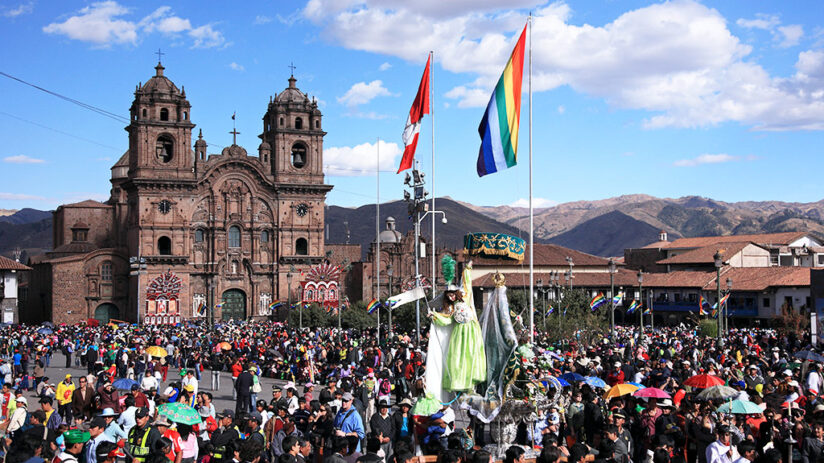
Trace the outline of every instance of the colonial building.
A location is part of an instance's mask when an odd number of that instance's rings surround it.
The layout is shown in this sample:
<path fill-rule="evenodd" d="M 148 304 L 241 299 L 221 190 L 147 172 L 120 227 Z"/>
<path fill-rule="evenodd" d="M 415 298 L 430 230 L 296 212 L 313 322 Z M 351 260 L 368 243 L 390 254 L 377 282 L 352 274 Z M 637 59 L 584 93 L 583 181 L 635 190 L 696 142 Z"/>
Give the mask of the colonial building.
<path fill-rule="evenodd" d="M 2 312 L 2 318 L 0 318 L 0 322 L 5 323 L 19 323 L 18 311 L 19 291 L 21 273 L 32 269 L 14 260 L 0 256 L 0 312 Z"/>
<path fill-rule="evenodd" d="M 325 255 L 323 236 L 325 196 L 333 187 L 324 183 L 322 115 L 315 100 L 298 90 L 294 76 L 288 79 L 288 88 L 270 100 L 264 114 L 257 156 L 250 156 L 244 148 L 234 143 L 219 154 L 207 154 L 208 145 L 200 132 L 193 143 L 194 122 L 186 92 L 164 75 L 164 67 L 158 62 L 155 75 L 136 88 L 127 127 L 129 148 L 112 169 L 110 199 L 104 203 L 91 201 L 60 206 L 54 213 L 54 250 L 35 261 L 27 308 L 30 318 L 72 323 L 91 318 L 103 321 L 113 318 L 150 323 L 172 323 L 189 318 L 242 319 L 257 316 L 285 316 L 287 308 L 272 314 L 269 303 L 300 294 L 301 279 L 291 277 L 307 273 L 309 268 L 322 262 Z"/>

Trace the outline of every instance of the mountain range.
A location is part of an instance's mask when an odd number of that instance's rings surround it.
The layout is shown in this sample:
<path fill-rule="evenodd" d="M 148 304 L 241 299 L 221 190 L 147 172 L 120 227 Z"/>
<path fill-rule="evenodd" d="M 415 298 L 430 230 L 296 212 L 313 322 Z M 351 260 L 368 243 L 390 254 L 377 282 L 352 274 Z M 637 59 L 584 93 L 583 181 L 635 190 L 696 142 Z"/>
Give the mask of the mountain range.
<path fill-rule="evenodd" d="M 773 201 L 724 202 L 696 196 L 676 198 L 661 198 L 638 194 L 593 201 L 576 201 L 534 210 L 535 240 L 540 243 L 550 242 L 599 256 L 622 256 L 625 248 L 642 246 L 657 241 L 659 232 L 666 231 L 669 238 L 792 231 L 804 231 L 824 236 L 824 200 L 810 203 L 797 203 Z M 479 206 L 445 197 L 436 200 L 437 209 L 446 213 L 447 224 L 441 222 L 442 215 L 436 215 L 436 243 L 439 247 L 462 248 L 464 234 L 472 232 L 498 232 L 528 238 L 528 209 L 508 206 Z M 51 212 L 32 209 L 22 209 L 0 216 L 0 254 L 10 256 L 15 248 L 22 248 L 28 256 L 48 251 L 52 247 Z M 370 204 L 354 208 L 329 205 L 326 211 L 327 242 L 361 244 L 364 257 L 375 235 L 375 204 Z M 396 229 L 403 234 L 414 227 L 403 200 L 381 204 L 379 229 L 384 230 L 386 217 L 391 216 L 396 219 Z M 428 237 L 431 229 L 431 218 L 427 217 L 421 224 L 421 235 Z"/>

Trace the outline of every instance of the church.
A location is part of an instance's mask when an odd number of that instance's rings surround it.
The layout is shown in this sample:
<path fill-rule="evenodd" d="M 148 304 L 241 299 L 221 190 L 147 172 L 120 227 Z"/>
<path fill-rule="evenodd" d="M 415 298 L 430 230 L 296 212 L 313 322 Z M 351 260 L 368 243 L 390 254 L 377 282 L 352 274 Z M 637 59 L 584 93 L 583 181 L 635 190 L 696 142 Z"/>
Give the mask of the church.
<path fill-rule="evenodd" d="M 285 318 L 289 302 L 300 298 L 302 276 L 324 260 L 324 216 L 326 195 L 333 187 L 324 183 L 322 115 L 315 100 L 299 90 L 293 75 L 288 80 L 288 87 L 270 99 L 264 114 L 257 157 L 235 143 L 216 154 L 207 154 L 209 146 L 200 131 L 195 138 L 193 115 L 184 89 L 165 76 L 163 64 L 157 63 L 154 77 L 136 87 L 127 128 L 129 148 L 111 169 L 111 197 L 106 203 L 91 200 L 59 206 L 53 216 L 53 251 L 32 260 L 32 271 L 25 310 L 20 312 L 22 321 L 50 320 L 70 324 L 91 319 L 104 323 L 112 319 L 151 324 L 169 324 L 200 317 L 213 321 L 258 317 Z M 341 296 L 330 290 L 324 297 L 335 299 Z"/>

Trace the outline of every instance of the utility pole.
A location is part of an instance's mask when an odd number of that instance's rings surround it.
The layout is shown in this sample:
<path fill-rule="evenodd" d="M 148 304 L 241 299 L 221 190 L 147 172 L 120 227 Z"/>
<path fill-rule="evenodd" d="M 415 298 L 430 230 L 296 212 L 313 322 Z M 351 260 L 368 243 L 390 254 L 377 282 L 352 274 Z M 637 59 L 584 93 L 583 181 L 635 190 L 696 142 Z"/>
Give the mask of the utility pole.
<path fill-rule="evenodd" d="M 716 305 L 717 327 L 717 340 L 720 341 L 723 333 L 723 320 L 721 302 L 721 284 L 720 275 L 723 264 L 723 257 L 721 251 L 717 250 L 713 257 L 716 270 L 717 294 Z"/>
<path fill-rule="evenodd" d="M 422 218 L 428 211 L 428 204 L 426 200 L 428 193 L 424 188 L 425 180 L 425 173 L 419 170 L 419 162 L 415 160 L 415 166 L 411 175 L 407 173 L 405 179 L 404 184 L 412 190 L 412 194 L 408 190 L 404 190 L 404 199 L 407 203 L 409 216 L 414 218 L 414 227 L 415 251 L 414 255 L 415 269 L 415 287 L 421 287 L 420 262 L 421 253 L 420 232 L 420 222 Z M 420 299 L 416 300 L 416 344 L 420 345 Z M 430 258 L 435 259 L 434 255 Z"/>
<path fill-rule="evenodd" d="M 615 341 L 615 307 L 614 300 L 615 296 L 614 291 L 614 277 L 617 270 L 615 261 L 611 257 L 608 262 L 608 268 L 610 275 L 610 330 L 611 340 Z"/>
<path fill-rule="evenodd" d="M 567 264 L 568 262 L 569 268 L 569 288 L 571 292 L 573 285 L 572 281 L 573 277 L 573 267 L 574 265 L 572 257 L 567 256 L 566 259 Z"/>
<path fill-rule="evenodd" d="M 639 312 L 639 320 L 640 318 L 639 327 L 639 345 L 643 340 L 644 335 L 643 314 L 644 309 L 643 306 L 644 302 L 643 291 L 643 271 L 639 270 L 637 274 L 638 281 L 639 285 L 639 295 L 638 300 L 640 300 L 641 307 L 638 308 Z"/>

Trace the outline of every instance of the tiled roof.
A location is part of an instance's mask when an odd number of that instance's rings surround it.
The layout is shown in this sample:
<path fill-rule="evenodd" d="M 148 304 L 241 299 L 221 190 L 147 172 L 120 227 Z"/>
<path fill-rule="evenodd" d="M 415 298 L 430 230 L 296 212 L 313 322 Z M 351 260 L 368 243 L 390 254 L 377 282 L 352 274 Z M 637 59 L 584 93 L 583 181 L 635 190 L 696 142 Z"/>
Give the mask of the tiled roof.
<path fill-rule="evenodd" d="M 721 274 L 722 288 L 726 288 L 726 279 L 732 279 L 732 291 L 762 291 L 771 287 L 801 287 L 810 285 L 810 268 L 802 267 L 746 267 L 744 268 L 730 268 Z M 717 284 L 713 276 L 712 280 L 705 285 L 704 289 L 715 289 Z"/>
<path fill-rule="evenodd" d="M 676 271 L 668 273 L 644 273 L 644 287 L 660 288 L 701 288 L 708 284 L 709 280 L 714 280 L 715 276 L 715 272 L 687 271 Z"/>
<path fill-rule="evenodd" d="M 535 244 L 534 257 L 534 265 L 539 266 L 567 266 L 566 257 L 568 256 L 573 259 L 574 266 L 607 266 L 609 260 L 575 250 L 552 244 Z M 523 264 L 527 266 L 529 257 L 529 245 L 527 245 L 525 251 L 523 261 L 517 261 L 509 259 L 480 257 L 476 256 L 472 256 L 473 265 L 478 266 L 484 266 L 503 267 L 519 265 Z"/>
<path fill-rule="evenodd" d="M 783 233 L 760 234 L 734 235 L 682 238 L 678 239 L 662 247 L 671 249 L 676 248 L 696 248 L 715 245 L 719 243 L 727 243 L 748 241 L 762 245 L 787 245 L 800 238 L 809 234 L 804 232 L 781 232 Z"/>
<path fill-rule="evenodd" d="M 665 248 L 672 244 L 672 242 L 666 241 L 657 241 L 655 242 L 647 245 L 642 248 L 643 249 L 660 249 Z"/>
<path fill-rule="evenodd" d="M 587 287 L 609 287 L 610 283 L 610 276 L 608 272 L 573 272 L 573 288 L 580 286 Z M 635 272 L 624 269 L 618 269 L 615 275 L 614 282 L 615 286 L 637 286 L 637 277 Z M 507 286 L 516 288 L 529 285 L 529 273 L 502 272 L 506 279 Z M 494 287 L 493 277 L 495 273 L 489 273 L 480 277 L 473 279 L 473 286 L 478 287 Z M 550 273 L 546 272 L 534 272 L 534 278 L 537 287 L 538 280 L 543 280 L 543 287 L 549 287 Z M 568 286 L 568 282 L 561 274 L 560 284 L 564 286 Z"/>
<path fill-rule="evenodd" d="M 0 270 L 31 270 L 31 268 L 16 261 L 0 255 Z"/>
<path fill-rule="evenodd" d="M 725 263 L 733 256 L 741 252 L 744 248 L 753 243 L 747 242 L 733 242 L 724 244 L 707 246 L 685 252 L 669 258 L 658 261 L 657 264 L 684 264 L 707 263 L 714 263 L 714 256 L 716 252 L 720 250 L 722 254 Z"/>

